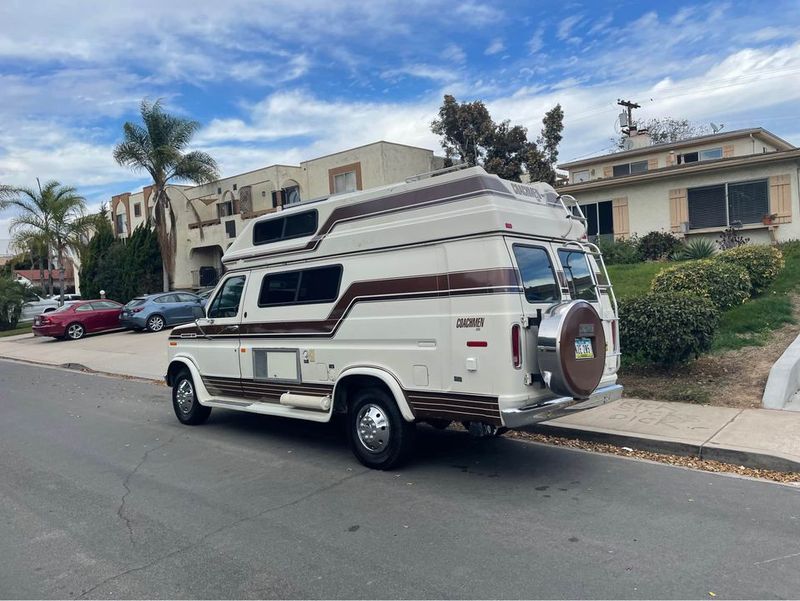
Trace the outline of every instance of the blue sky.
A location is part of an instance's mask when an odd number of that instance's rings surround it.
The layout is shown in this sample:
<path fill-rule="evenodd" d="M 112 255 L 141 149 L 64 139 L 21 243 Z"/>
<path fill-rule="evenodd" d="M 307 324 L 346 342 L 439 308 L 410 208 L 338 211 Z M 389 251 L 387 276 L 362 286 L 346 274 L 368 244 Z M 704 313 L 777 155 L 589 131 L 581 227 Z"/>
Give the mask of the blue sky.
<path fill-rule="evenodd" d="M 110 155 L 125 120 L 134 119 L 141 98 L 162 98 L 169 109 L 202 122 L 195 146 L 214 154 L 224 176 L 274 163 L 291 163 L 380 139 L 440 149 L 429 127 L 446 92 L 461 100 L 483 99 L 496 120 L 508 119 L 537 133 L 543 113 L 559 101 L 565 110 L 565 136 L 559 152 L 562 161 L 608 151 L 615 132 L 616 98 L 629 98 L 642 104 L 639 117 L 683 116 L 699 123 L 724 123 L 726 130 L 760 125 L 800 146 L 800 3 L 795 1 L 751 2 L 483 2 L 274 0 L 269 2 L 185 0 L 92 1 L 4 0 L 0 9 L 0 183 L 33 186 L 37 176 L 76 186 L 94 207 L 115 193 L 137 189 L 147 181 L 117 166 Z M 0 215 L 0 239 L 7 238 L 8 212 Z"/>

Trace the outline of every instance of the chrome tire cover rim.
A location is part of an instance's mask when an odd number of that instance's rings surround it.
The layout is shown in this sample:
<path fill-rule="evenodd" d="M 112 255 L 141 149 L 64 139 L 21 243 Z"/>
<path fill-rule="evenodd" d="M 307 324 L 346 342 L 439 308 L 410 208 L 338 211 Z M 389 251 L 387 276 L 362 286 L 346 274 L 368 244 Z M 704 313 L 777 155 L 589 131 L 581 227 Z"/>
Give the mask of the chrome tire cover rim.
<path fill-rule="evenodd" d="M 163 328 L 164 322 L 160 317 L 155 317 L 150 319 L 149 326 L 151 330 L 155 331 L 159 331 Z"/>
<path fill-rule="evenodd" d="M 188 413 L 191 411 L 194 400 L 194 393 L 192 383 L 187 379 L 183 379 L 179 384 L 176 393 L 176 400 L 179 408 L 182 413 Z"/>
<path fill-rule="evenodd" d="M 83 331 L 83 327 L 77 324 L 72 324 L 68 329 L 68 333 L 69 337 L 74 339 L 82 337 Z"/>
<path fill-rule="evenodd" d="M 391 434 L 388 418 L 384 410 L 378 406 L 373 404 L 368 404 L 361 408 L 357 416 L 356 423 L 356 428 L 359 441 L 366 450 L 372 453 L 379 453 L 386 449 L 389 443 Z"/>

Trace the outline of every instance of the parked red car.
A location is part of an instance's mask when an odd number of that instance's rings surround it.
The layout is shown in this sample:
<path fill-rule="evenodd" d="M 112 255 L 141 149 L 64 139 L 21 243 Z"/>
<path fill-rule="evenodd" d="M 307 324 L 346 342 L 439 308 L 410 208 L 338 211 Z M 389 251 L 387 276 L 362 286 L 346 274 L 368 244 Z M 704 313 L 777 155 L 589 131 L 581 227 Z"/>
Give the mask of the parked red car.
<path fill-rule="evenodd" d="M 86 334 L 121 328 L 119 318 L 122 309 L 121 304 L 111 300 L 98 299 L 96 300 L 82 301 L 63 306 L 53 311 L 35 317 L 32 329 L 35 336 L 46 336 L 76 340 L 81 338 Z"/>

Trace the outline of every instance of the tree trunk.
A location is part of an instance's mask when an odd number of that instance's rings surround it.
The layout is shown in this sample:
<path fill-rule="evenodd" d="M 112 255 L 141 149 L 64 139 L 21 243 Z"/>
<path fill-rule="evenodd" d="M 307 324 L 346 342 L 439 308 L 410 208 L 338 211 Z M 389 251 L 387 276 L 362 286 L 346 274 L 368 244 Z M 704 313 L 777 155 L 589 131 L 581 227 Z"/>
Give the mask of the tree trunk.
<path fill-rule="evenodd" d="M 64 279 L 65 275 L 64 258 L 63 249 L 59 241 L 58 255 L 59 271 L 59 285 L 60 287 L 59 306 L 64 306 Z"/>
<path fill-rule="evenodd" d="M 39 255 L 38 259 L 40 276 L 40 285 L 43 295 L 45 292 L 46 287 L 45 282 L 44 259 L 42 255 L 41 248 L 39 251 Z M 31 266 L 33 269 L 33 262 Z"/>
<path fill-rule="evenodd" d="M 52 296 L 54 292 L 53 266 L 52 264 L 51 249 L 48 242 L 47 249 L 47 259 L 48 281 L 48 291 L 47 295 Z"/>
<path fill-rule="evenodd" d="M 174 259 L 174 255 L 173 246 L 176 242 L 176 233 L 173 226 L 170 232 L 166 220 L 166 211 L 168 200 L 165 189 L 161 186 L 156 187 L 154 214 L 154 227 L 156 234 L 162 260 L 163 278 L 163 287 L 165 292 L 170 290 L 173 281 Z M 170 206 L 171 220 L 174 224 L 174 215 Z"/>

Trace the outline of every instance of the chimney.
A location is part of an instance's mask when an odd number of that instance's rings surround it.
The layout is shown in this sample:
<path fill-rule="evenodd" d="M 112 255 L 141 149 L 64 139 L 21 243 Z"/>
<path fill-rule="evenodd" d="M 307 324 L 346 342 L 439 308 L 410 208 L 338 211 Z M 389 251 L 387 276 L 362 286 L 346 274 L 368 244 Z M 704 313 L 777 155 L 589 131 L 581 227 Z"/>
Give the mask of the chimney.
<path fill-rule="evenodd" d="M 648 147 L 651 145 L 651 138 L 647 129 L 639 130 L 634 126 L 631 125 L 626 145 L 626 149 L 630 150 Z"/>

